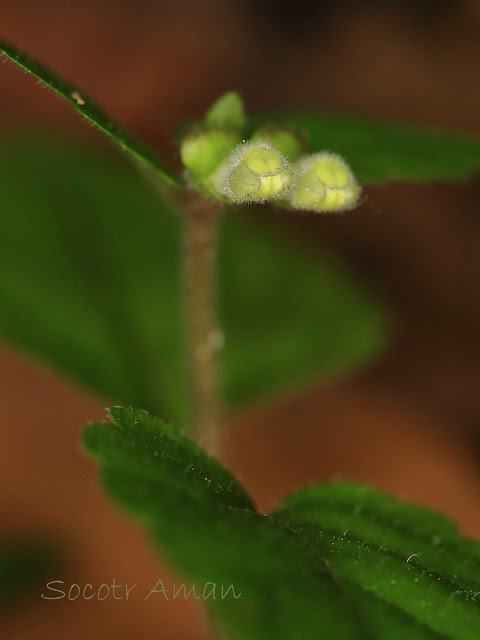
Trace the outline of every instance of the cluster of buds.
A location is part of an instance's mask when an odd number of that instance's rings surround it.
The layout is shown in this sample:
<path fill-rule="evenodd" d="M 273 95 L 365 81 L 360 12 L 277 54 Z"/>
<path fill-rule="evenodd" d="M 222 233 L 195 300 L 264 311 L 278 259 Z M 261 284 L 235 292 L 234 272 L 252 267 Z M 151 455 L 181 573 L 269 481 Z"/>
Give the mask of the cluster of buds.
<path fill-rule="evenodd" d="M 284 208 L 323 212 L 342 211 L 353 208 L 357 204 L 360 194 L 360 188 L 347 164 L 340 156 L 326 152 L 305 155 L 303 143 L 297 135 L 287 130 L 279 129 L 259 129 L 247 141 L 242 137 L 245 124 L 245 118 L 242 101 L 238 94 L 231 92 L 219 99 L 207 113 L 203 124 L 184 138 L 180 150 L 182 162 L 186 168 L 188 182 L 207 197 L 227 203 L 258 203 L 274 201 Z"/>

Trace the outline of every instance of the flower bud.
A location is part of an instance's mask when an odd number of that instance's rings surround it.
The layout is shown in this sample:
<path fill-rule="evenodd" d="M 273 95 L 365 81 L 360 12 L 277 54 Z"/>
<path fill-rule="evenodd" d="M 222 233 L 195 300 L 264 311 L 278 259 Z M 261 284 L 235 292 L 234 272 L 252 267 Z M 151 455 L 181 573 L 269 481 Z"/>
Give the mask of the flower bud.
<path fill-rule="evenodd" d="M 241 141 L 239 134 L 232 131 L 227 131 L 213 129 L 211 130 L 195 132 L 185 137 L 181 144 L 180 151 L 181 160 L 192 176 L 194 181 L 201 184 L 209 179 L 225 158 Z"/>
<path fill-rule="evenodd" d="M 269 144 L 265 142 L 248 142 L 237 147 L 224 162 L 213 182 L 218 190 L 221 190 L 228 200 L 235 203 L 260 202 L 277 197 L 286 191 L 291 186 L 293 179 L 293 169 L 280 152 L 275 149 Z"/>
<path fill-rule="evenodd" d="M 205 117 L 205 125 L 210 128 L 227 128 L 240 131 L 245 125 L 245 116 L 243 102 L 238 93 L 232 91 L 225 94 L 218 99 L 209 109 Z"/>
<path fill-rule="evenodd" d="M 341 211 L 353 208 L 357 203 L 361 190 L 348 166 L 341 157 L 327 152 L 323 152 L 307 156 L 297 162 L 295 166 L 296 170 L 296 181 L 289 194 L 290 205 L 296 209 L 302 209 L 320 212 Z"/>
<path fill-rule="evenodd" d="M 292 132 L 285 129 L 263 128 L 255 132 L 251 139 L 252 141 L 259 142 L 261 141 L 266 142 L 283 154 L 288 161 L 293 162 L 297 160 L 303 153 L 303 145 L 299 137 Z"/>

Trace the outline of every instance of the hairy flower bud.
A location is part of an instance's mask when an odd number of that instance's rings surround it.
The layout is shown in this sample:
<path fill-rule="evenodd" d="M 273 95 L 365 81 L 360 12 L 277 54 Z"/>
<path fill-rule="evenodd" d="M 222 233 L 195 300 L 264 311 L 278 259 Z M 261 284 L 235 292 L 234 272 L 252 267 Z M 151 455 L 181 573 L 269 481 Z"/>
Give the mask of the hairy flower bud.
<path fill-rule="evenodd" d="M 241 141 L 239 134 L 230 130 L 210 129 L 212 130 L 198 131 L 187 136 L 181 143 L 180 152 L 181 159 L 184 165 L 189 171 L 195 182 L 202 184 L 209 179 L 225 158 Z"/>
<path fill-rule="evenodd" d="M 267 142 L 247 142 L 237 147 L 223 163 L 212 182 L 217 190 L 221 193 L 231 202 L 239 203 L 260 202 L 277 197 L 283 193 L 291 186 L 293 179 L 293 169 L 281 153 L 275 149 Z"/>
<path fill-rule="evenodd" d="M 289 200 L 292 207 L 296 209 L 302 209 L 320 212 L 341 211 L 353 208 L 357 203 L 361 190 L 348 166 L 340 156 L 326 152 L 323 152 L 307 156 L 298 161 L 295 166 L 296 172 L 295 184 L 289 193 Z"/>
<path fill-rule="evenodd" d="M 284 129 L 262 128 L 255 132 L 252 137 L 251 140 L 255 142 L 266 142 L 283 154 L 288 161 L 293 162 L 300 158 L 303 152 L 303 145 L 299 137 L 292 132 Z"/>

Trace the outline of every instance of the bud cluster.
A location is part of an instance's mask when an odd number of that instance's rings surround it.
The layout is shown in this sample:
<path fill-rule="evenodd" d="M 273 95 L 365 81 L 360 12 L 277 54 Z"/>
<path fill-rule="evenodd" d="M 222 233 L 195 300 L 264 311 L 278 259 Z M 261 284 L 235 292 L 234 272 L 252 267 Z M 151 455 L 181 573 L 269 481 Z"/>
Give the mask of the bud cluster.
<path fill-rule="evenodd" d="M 245 119 L 241 98 L 235 93 L 231 92 L 219 99 L 207 113 L 203 126 L 183 139 L 180 151 L 182 161 L 187 170 L 189 182 L 207 197 L 229 203 L 258 203 L 275 200 L 284 208 L 323 212 L 342 211 L 353 208 L 357 204 L 361 190 L 350 169 L 340 156 L 326 152 L 305 155 L 302 142 L 298 136 L 287 130 L 261 129 L 254 133 L 248 142 L 241 137 Z"/>

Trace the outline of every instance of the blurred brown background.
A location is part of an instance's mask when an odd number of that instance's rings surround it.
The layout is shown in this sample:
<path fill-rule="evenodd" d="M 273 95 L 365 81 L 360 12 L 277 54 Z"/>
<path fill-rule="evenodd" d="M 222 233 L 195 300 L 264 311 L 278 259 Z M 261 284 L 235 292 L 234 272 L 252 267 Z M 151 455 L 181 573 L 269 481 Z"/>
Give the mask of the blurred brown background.
<path fill-rule="evenodd" d="M 178 0 L 174 2 L 132 0 L 1 0 L 0 15 L 1 35 L 80 84 L 119 120 L 176 160 L 174 129 L 183 118 L 196 117 L 222 92 L 233 88 L 242 92 L 249 110 L 289 107 L 326 108 L 462 131 L 480 136 L 480 2 L 474 0 L 351 2 L 247 0 Z M 439 509 L 456 518 L 466 533 L 480 537 L 480 255 L 480 179 L 463 184 L 391 185 L 368 189 L 369 201 L 347 216 L 326 216 L 313 224 L 307 215 L 294 222 L 277 216 L 274 223 L 290 225 L 308 241 L 337 248 L 355 270 L 378 288 L 395 319 L 397 331 L 392 346 L 377 363 L 345 381 L 236 416 L 226 437 L 226 460 L 265 509 L 294 488 L 335 475 L 365 481 Z M 53 535 L 69 559 L 67 568 L 51 578 L 83 583 L 138 583 L 148 589 L 161 576 L 167 584 L 175 579 L 153 554 L 142 531 L 118 514 L 97 488 L 93 466 L 80 455 L 77 443 L 84 422 L 104 417 L 103 404 L 4 346 L 0 358 L 0 505 L 1 529 L 25 528 Z M 44 601 L 37 593 L 28 604 L 1 615 L 1 639 L 84 638 L 157 638 L 187 640 L 208 638 L 207 628 L 194 602 L 133 599 L 129 601 Z M 0 66 L 0 131 L 50 129 L 83 139 L 104 149 L 105 142 L 63 104 L 7 63 Z"/>

